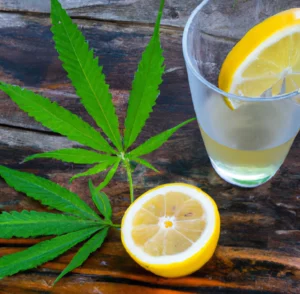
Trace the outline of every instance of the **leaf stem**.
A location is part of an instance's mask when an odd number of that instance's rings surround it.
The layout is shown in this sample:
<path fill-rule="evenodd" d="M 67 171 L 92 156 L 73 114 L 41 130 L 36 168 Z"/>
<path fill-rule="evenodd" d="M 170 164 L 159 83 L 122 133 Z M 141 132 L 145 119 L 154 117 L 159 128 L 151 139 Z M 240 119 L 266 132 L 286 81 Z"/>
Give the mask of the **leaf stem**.
<path fill-rule="evenodd" d="M 118 228 L 122 227 L 121 226 L 121 224 L 113 224 L 111 220 L 107 220 L 109 221 L 103 221 L 105 222 L 100 224 L 104 224 L 106 226 Z"/>
<path fill-rule="evenodd" d="M 125 158 L 124 163 L 127 173 L 128 181 L 129 182 L 130 194 L 130 200 L 132 204 L 134 200 L 134 191 L 133 186 L 132 173 L 129 161 L 130 160 L 126 159 Z"/>
<path fill-rule="evenodd" d="M 157 34 L 159 30 L 162 16 L 163 12 L 164 4 L 165 4 L 165 0 L 161 0 L 160 2 L 160 6 L 156 21 L 154 32 L 154 34 L 152 35 L 157 36 Z"/>
<path fill-rule="evenodd" d="M 121 224 L 112 224 L 111 227 L 120 228 L 121 228 Z"/>

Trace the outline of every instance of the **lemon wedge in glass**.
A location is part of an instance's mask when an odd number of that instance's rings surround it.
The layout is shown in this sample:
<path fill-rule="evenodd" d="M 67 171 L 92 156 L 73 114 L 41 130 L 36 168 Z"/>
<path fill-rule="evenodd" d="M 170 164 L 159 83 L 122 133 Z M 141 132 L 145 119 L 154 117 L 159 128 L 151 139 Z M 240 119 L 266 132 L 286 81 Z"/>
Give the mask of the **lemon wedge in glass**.
<path fill-rule="evenodd" d="M 226 92 L 248 97 L 269 97 L 292 92 L 299 90 L 300 86 L 300 8 L 294 8 L 275 15 L 265 20 L 251 29 L 237 44 L 228 55 L 223 63 L 219 77 L 219 87 Z M 227 105 L 232 109 L 238 108 L 241 102 L 233 99 L 225 98 Z M 296 101 L 300 102 L 298 97 Z"/>

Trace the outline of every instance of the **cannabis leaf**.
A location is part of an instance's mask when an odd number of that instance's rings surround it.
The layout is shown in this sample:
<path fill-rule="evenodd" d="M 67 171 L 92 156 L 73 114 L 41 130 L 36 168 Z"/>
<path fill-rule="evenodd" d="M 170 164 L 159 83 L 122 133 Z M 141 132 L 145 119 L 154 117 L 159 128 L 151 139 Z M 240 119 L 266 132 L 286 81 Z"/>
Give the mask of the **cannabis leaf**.
<path fill-rule="evenodd" d="M 89 186 L 93 201 L 100 212 L 105 218 L 106 219 L 111 219 L 112 215 L 112 209 L 109 200 L 107 196 L 104 192 L 100 192 L 96 190 L 91 181 L 89 181 Z"/>
<path fill-rule="evenodd" d="M 64 270 L 57 278 L 54 283 L 55 284 L 65 275 L 74 269 L 78 267 L 88 258 L 90 254 L 99 248 L 103 243 L 107 235 L 109 228 L 106 228 L 96 234 L 89 240 L 83 245 L 74 257 L 69 264 Z"/>
<path fill-rule="evenodd" d="M 11 211 L 13 212 L 3 212 L 0 216 L 0 238 L 8 239 L 14 237 L 18 237 L 23 238 L 52 235 L 60 235 L 86 228 L 91 227 L 99 227 L 99 222 L 88 220 L 78 218 L 73 216 L 61 214 L 48 213 L 44 212 L 28 211 L 25 210 L 21 212 Z"/>
<path fill-rule="evenodd" d="M 119 166 L 121 159 L 117 159 L 119 160 L 116 160 L 114 165 L 111 168 L 107 174 L 103 182 L 101 183 L 100 184 L 97 188 L 99 191 L 106 187 L 112 179 L 116 172 Z"/>
<path fill-rule="evenodd" d="M 69 149 L 64 149 L 37 154 L 29 156 L 23 161 L 25 162 L 39 158 L 50 158 L 60 160 L 66 162 L 81 164 L 93 164 L 110 160 L 114 159 L 113 158 L 112 156 L 105 154 L 101 154 L 93 151 L 77 148 L 67 148 Z"/>
<path fill-rule="evenodd" d="M 78 174 L 73 177 L 72 177 L 70 181 L 72 181 L 77 178 L 85 176 L 97 174 L 101 172 L 106 170 L 106 169 L 114 164 L 119 161 L 119 158 L 115 157 L 113 158 L 112 156 L 112 158 L 106 161 L 100 163 L 89 169 L 85 172 Z"/>
<path fill-rule="evenodd" d="M 167 141 L 178 129 L 195 120 L 195 118 L 192 118 L 182 123 L 177 126 L 162 133 L 151 138 L 141 145 L 129 153 L 128 156 L 130 159 L 134 159 L 135 157 L 139 157 L 150 153 L 157 149 Z"/>
<path fill-rule="evenodd" d="M 164 71 L 164 67 L 163 65 L 164 59 L 159 36 L 159 28 L 164 5 L 164 1 L 161 1 L 160 8 L 155 26 L 154 34 L 144 52 L 133 82 L 132 89 L 129 99 L 129 103 L 125 125 L 124 146 L 126 150 L 132 145 L 143 128 L 155 103 L 159 93 L 158 87 L 162 82 L 162 76 Z"/>
<path fill-rule="evenodd" d="M 50 100 L 32 92 L 32 91 L 15 86 L 0 82 L 0 89 L 8 95 L 20 108 L 26 112 L 36 120 L 55 132 L 59 133 L 66 136 L 71 140 L 74 140 L 82 144 L 100 151 L 114 153 L 114 151 L 99 133 L 80 118 L 74 114 L 55 103 L 50 101 Z"/>
<path fill-rule="evenodd" d="M 92 228 L 88 228 L 80 231 L 74 232 L 48 240 L 41 242 L 23 251 L 12 254 L 7 255 L 1 258 L 0 259 L 0 278 L 4 278 L 5 276 L 9 276 L 21 271 L 29 269 L 34 268 L 48 261 L 53 259 L 62 254 L 80 242 L 84 241 L 94 233 L 100 229 L 94 227 Z"/>
<path fill-rule="evenodd" d="M 54 284 L 58 282 L 61 278 L 69 272 L 78 267 L 89 257 L 89 255 L 100 247 L 101 247 L 109 231 L 109 227 L 105 227 L 105 228 L 96 234 L 88 241 L 84 244 L 71 261 L 70 263 L 58 277 L 55 281 Z M 113 225 L 111 221 L 112 213 L 112 208 L 109 200 L 106 194 L 102 192 L 99 192 L 95 189 L 90 180 L 89 185 L 93 200 L 95 204 L 100 212 L 105 218 L 105 220 L 109 221 L 112 226 L 118 227 L 118 225 Z"/>
<path fill-rule="evenodd" d="M 42 158 L 49 158 L 77 164 L 95 164 L 90 169 L 74 176 L 71 180 L 84 176 L 89 176 L 108 170 L 105 179 L 96 188 L 90 180 L 89 186 L 93 201 L 103 218 L 93 210 L 76 194 L 46 179 L 27 173 L 0 166 L 0 175 L 10 186 L 49 207 L 60 210 L 63 214 L 49 212 L 21 211 L 3 212 L 0 216 L 0 238 L 49 236 L 56 235 L 52 239 L 41 242 L 23 251 L 8 255 L 0 258 L 0 278 L 14 274 L 20 271 L 36 267 L 62 254 L 80 242 L 87 240 L 55 282 L 56 283 L 66 274 L 82 264 L 92 252 L 101 246 L 111 227 L 121 227 L 112 223 L 112 209 L 108 196 L 101 191 L 112 179 L 121 163 L 126 168 L 130 191 L 130 200 L 134 201 L 134 193 L 132 177 L 132 164 L 141 164 L 157 172 L 155 167 L 141 156 L 148 154 L 161 146 L 180 128 L 194 120 L 190 119 L 166 131 L 151 138 L 133 150 L 129 150 L 140 134 L 157 100 L 164 70 L 163 59 L 159 29 L 165 0 L 161 1 L 153 35 L 143 54 L 133 81 L 125 124 L 124 138 L 120 134 L 118 117 L 102 69 L 81 32 L 57 0 L 51 0 L 51 13 L 53 38 L 61 61 L 84 107 L 103 132 L 104 136 L 80 118 L 51 100 L 26 89 L 0 82 L 0 89 L 8 95 L 24 111 L 47 128 L 81 144 L 83 148 L 73 148 L 57 150 L 29 156 L 24 161 Z M 85 147 L 93 149 L 88 151 Z"/>
<path fill-rule="evenodd" d="M 124 138 L 120 134 L 118 117 L 102 69 L 81 32 L 62 7 L 58 0 L 51 0 L 51 15 L 52 25 L 51 29 L 57 52 L 64 68 L 84 106 L 87 111 L 106 136 L 108 141 L 96 130 L 74 114 L 46 98 L 27 90 L 0 82 L 0 89 L 9 95 L 14 102 L 24 111 L 48 128 L 94 150 L 87 150 L 83 148 L 74 148 L 52 151 L 27 157 L 24 162 L 40 158 L 50 158 L 66 162 L 78 164 L 94 164 L 91 168 L 72 177 L 71 181 L 80 177 L 94 175 L 108 170 L 105 178 L 95 189 L 99 191 L 108 185 L 121 165 L 126 169 L 129 185 L 131 203 L 134 199 L 134 194 L 131 163 L 143 165 L 155 171 L 158 171 L 152 164 L 140 157 L 151 152 L 166 142 L 175 131 L 193 120 L 189 120 L 173 128 L 155 136 L 133 150 L 129 150 L 138 137 L 151 113 L 159 94 L 159 89 L 164 71 L 164 59 L 160 39 L 160 24 L 165 0 L 161 0 L 153 35 L 143 54 L 137 69 L 130 94 L 127 113 L 125 121 L 125 127 Z"/>
<path fill-rule="evenodd" d="M 122 152 L 122 147 L 118 120 L 112 100 L 112 96 L 109 91 L 109 87 L 105 82 L 105 77 L 102 72 L 102 68 L 98 64 L 98 58 L 94 58 L 93 50 L 89 50 L 88 44 L 82 34 L 62 7 L 58 0 L 51 0 L 51 7 L 52 31 L 54 35 L 55 47 L 59 55 L 59 59 L 63 62 L 63 66 L 67 73 L 77 93 L 88 112 L 95 120 L 98 125 L 111 140 L 118 150 Z"/>
<path fill-rule="evenodd" d="M 24 172 L 17 171 L 0 165 L 0 176 L 6 181 L 8 185 L 12 187 L 17 191 L 25 193 L 27 196 L 39 201 L 43 204 L 61 211 L 85 218 L 89 219 L 98 220 L 99 216 L 76 194 L 62 187 L 55 183 L 43 178 Z"/>
<path fill-rule="evenodd" d="M 23 251 L 8 255 L 0 258 L 0 279 L 6 276 L 12 275 L 18 272 L 36 267 L 62 254 L 77 244 L 85 240 L 89 239 L 78 252 L 70 263 L 57 279 L 56 282 L 64 275 L 83 263 L 91 253 L 101 246 L 110 228 L 111 227 L 120 227 L 112 223 L 111 219 L 112 215 L 112 209 L 108 198 L 99 198 L 98 201 L 102 201 L 104 206 L 99 206 L 100 212 L 106 219 L 102 218 L 98 215 L 83 201 L 77 195 L 58 185 L 50 181 L 34 175 L 23 172 L 13 170 L 0 165 L 0 175 L 7 183 L 18 191 L 26 193 L 28 196 L 40 201 L 44 204 L 73 215 L 43 212 L 29 211 L 13 212 L 4 212 L 0 214 L 0 238 L 22 237 L 22 238 L 53 235 L 57 236 L 52 239 L 41 242 Z"/>

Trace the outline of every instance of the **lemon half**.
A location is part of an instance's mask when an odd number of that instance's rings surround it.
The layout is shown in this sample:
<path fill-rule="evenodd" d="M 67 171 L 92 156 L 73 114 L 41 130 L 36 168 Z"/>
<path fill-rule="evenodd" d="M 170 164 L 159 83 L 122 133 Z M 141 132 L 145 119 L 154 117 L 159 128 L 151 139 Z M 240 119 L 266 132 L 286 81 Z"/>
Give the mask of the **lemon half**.
<path fill-rule="evenodd" d="M 294 8 L 275 15 L 269 18 L 252 28 L 237 44 L 228 55 L 223 64 L 221 70 L 219 77 L 219 88 L 227 92 L 249 97 L 259 97 L 264 96 L 264 93 L 269 90 L 268 96 L 274 96 L 280 94 L 296 91 L 300 88 L 300 8 Z M 228 98 L 224 98 L 227 105 L 232 109 L 238 108 L 241 102 Z"/>
<path fill-rule="evenodd" d="M 165 277 L 178 277 L 187 275 L 197 270 L 202 266 L 212 257 L 218 242 L 220 231 L 220 218 L 218 210 L 214 200 L 200 189 L 190 185 L 178 183 L 160 186 L 147 192 L 137 199 L 128 209 L 123 217 L 121 235 L 123 244 L 126 250 L 133 259 L 143 267 L 157 275 Z"/>

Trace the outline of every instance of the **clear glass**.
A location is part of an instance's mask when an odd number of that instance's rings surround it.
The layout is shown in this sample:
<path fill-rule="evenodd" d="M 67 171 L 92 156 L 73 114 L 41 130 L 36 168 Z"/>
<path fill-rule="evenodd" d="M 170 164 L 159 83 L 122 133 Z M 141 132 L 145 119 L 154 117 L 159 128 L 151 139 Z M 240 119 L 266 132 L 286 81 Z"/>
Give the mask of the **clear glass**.
<path fill-rule="evenodd" d="M 183 50 L 186 63 L 193 103 L 204 142 L 212 164 L 217 173 L 228 182 L 243 187 L 253 187 L 261 185 L 270 179 L 278 170 L 284 161 L 295 138 L 299 132 L 300 118 L 299 90 L 269 98 L 248 98 L 227 93 L 218 88 L 217 83 L 220 69 L 227 55 L 238 41 L 254 26 L 270 16 L 291 8 L 300 7 L 299 0 L 284 1 L 280 0 L 204 0 L 193 12 L 186 25 L 183 38 Z M 243 102 L 240 107 L 232 111 L 224 102 L 224 97 Z"/>

